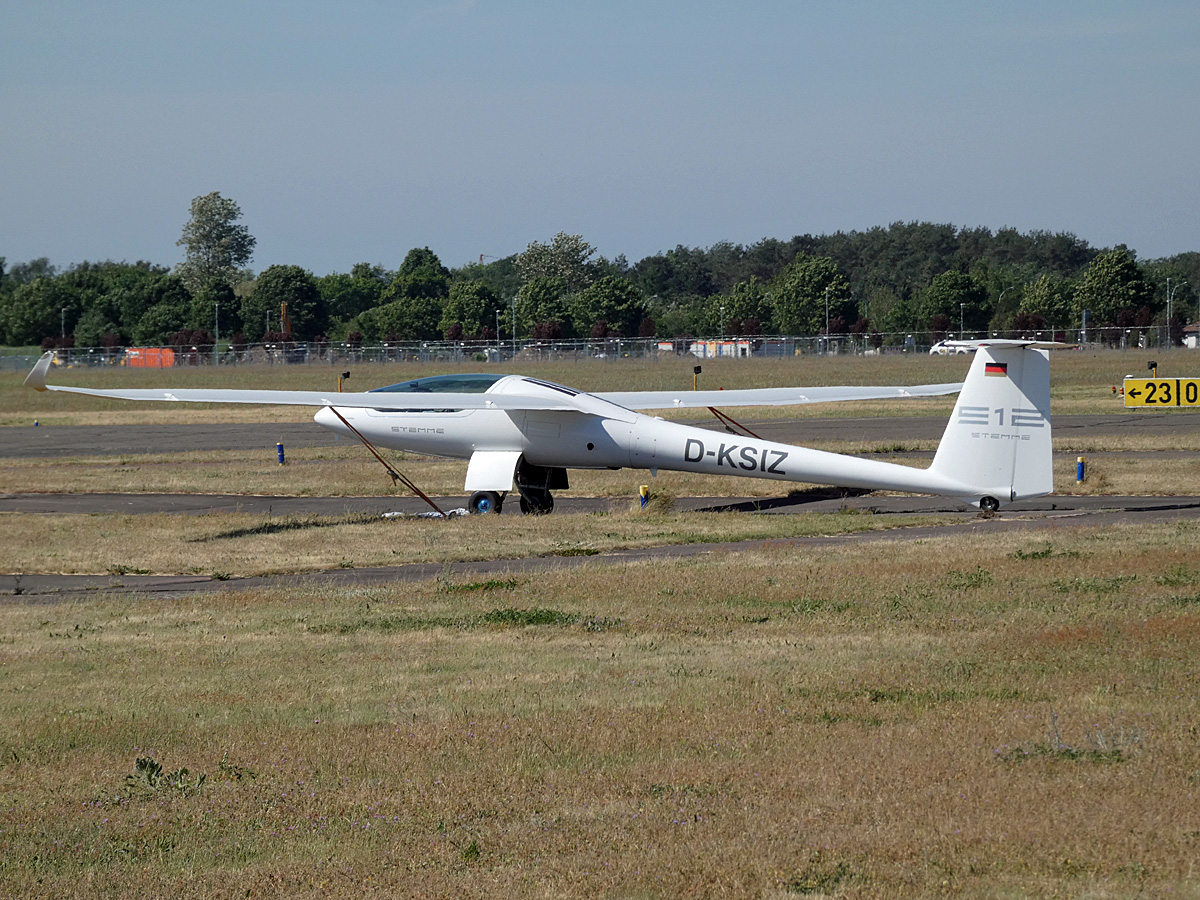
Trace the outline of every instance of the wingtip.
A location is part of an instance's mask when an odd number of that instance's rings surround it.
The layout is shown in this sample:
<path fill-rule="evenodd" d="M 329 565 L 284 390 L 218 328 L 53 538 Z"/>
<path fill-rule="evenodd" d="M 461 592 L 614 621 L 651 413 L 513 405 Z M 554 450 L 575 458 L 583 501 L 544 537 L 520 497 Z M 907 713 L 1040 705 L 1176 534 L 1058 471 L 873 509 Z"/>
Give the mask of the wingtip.
<path fill-rule="evenodd" d="M 27 376 L 24 382 L 25 386 L 31 387 L 38 391 L 43 392 L 48 390 L 46 383 L 46 376 L 49 368 L 54 357 L 53 351 L 47 351 L 41 357 Z"/>

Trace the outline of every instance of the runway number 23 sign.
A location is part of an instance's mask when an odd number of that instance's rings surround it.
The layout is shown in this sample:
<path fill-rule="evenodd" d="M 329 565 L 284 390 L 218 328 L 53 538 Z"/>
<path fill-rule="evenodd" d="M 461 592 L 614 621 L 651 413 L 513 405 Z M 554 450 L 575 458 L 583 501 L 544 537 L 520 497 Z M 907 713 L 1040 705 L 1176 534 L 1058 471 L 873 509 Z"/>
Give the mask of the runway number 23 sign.
<path fill-rule="evenodd" d="M 1191 407 L 1200 406 L 1200 379 L 1126 378 L 1124 382 L 1124 407 Z"/>

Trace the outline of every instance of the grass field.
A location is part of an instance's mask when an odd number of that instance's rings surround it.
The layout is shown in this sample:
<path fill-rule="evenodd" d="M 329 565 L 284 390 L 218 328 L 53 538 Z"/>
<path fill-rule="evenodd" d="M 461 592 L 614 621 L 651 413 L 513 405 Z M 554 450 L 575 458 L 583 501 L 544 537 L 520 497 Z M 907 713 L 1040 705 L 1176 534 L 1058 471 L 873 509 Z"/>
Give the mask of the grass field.
<path fill-rule="evenodd" d="M 869 558 L 841 549 L 808 556 L 781 549 L 689 561 L 609 566 L 461 584 L 447 577 L 416 585 L 163 598 L 102 598 L 60 605 L 9 601 L 0 607 L 0 894 L 17 897 L 613 897 L 1196 897 L 1199 831 L 1200 721 L 1194 662 L 1200 647 L 1200 528 L 1184 525 L 873 545 Z"/>
<path fill-rule="evenodd" d="M 382 519 L 376 516 L 268 516 L 234 513 L 218 515 L 9 515 L 2 518 L 8 537 L 0 547 L 0 572 L 26 574 L 44 572 L 83 574 L 192 574 L 242 576 L 347 568 L 514 558 L 592 555 L 610 550 L 679 544 L 796 538 L 886 530 L 959 521 L 953 516 L 873 515 L 868 512 L 789 516 L 761 516 L 749 514 L 641 513 L 627 510 L 609 514 L 543 516 L 460 516 L 445 521 L 410 517 Z"/>
<path fill-rule="evenodd" d="M 764 548 L 686 560 L 614 565 L 600 560 L 549 573 L 348 588 L 306 587 L 185 597 L 94 596 L 62 604 L 7 595 L 0 612 L 0 895 L 25 898 L 514 896 L 634 898 L 715 897 L 1200 897 L 1200 715 L 1194 666 L 1200 639 L 1200 525 L 1175 524 L 872 543 L 869 549 Z M 230 516 L 4 516 L 0 570 L 231 574 L 534 554 L 575 556 L 615 547 L 852 532 L 918 522 L 863 513 L 774 517 L 672 513 L 664 501 L 650 514 L 369 521 Z M 197 454 L 5 462 L 4 489 L 257 491 L 379 493 L 382 475 L 355 449 L 298 452 L 285 470 L 245 454 Z M 961 378 L 961 360 L 888 358 L 705 364 L 705 386 L 837 382 L 919 383 Z M 6 380 L 0 388 L 5 423 L 262 420 L 261 411 L 110 404 L 24 392 Z M 1054 412 L 1121 412 L 1109 386 L 1145 367 L 1138 354 L 1058 354 L 1054 357 Z M 1191 484 L 1193 461 L 1181 455 L 1129 467 L 1118 451 L 1151 449 L 1117 438 L 1077 449 L 1101 454 L 1086 490 L 1153 494 Z M 588 389 L 690 384 L 690 363 L 549 365 L 532 373 Z M 174 385 L 328 387 L 328 373 L 303 369 L 170 372 Z M 660 496 L 790 488 L 742 479 L 664 480 Z M 435 494 L 461 489 L 462 464 L 403 458 Z M 644 473 L 572 473 L 581 492 L 626 497 Z M 61 378 L 164 384 L 159 373 L 66 373 Z M 941 400 L 879 410 L 904 415 L 949 410 Z M 800 414 L 863 415 L 862 406 L 801 407 Z M 1190 356 L 1164 353 L 1161 368 L 1187 375 Z M 377 385 L 421 373 L 362 369 Z M 1059 492 L 1075 489 L 1066 458 L 1055 471 Z"/>

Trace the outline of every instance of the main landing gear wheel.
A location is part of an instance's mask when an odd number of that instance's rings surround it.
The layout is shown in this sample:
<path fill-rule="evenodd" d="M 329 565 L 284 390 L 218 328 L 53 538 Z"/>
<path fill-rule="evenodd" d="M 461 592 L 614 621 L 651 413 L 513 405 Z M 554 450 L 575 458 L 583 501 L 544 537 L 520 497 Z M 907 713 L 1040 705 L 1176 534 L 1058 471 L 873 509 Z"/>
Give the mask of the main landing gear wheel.
<path fill-rule="evenodd" d="M 980 499 L 979 508 L 986 513 L 993 513 L 997 511 L 999 507 L 999 501 L 994 497 L 986 496 Z"/>
<path fill-rule="evenodd" d="M 468 502 L 469 512 L 473 514 L 485 514 L 489 513 L 498 514 L 502 511 L 503 499 L 499 493 L 492 491 L 477 491 L 472 494 Z"/>
<path fill-rule="evenodd" d="M 552 494 L 548 491 L 542 492 L 523 492 L 520 497 L 520 507 L 522 514 L 544 515 L 552 512 L 554 508 L 554 502 Z"/>

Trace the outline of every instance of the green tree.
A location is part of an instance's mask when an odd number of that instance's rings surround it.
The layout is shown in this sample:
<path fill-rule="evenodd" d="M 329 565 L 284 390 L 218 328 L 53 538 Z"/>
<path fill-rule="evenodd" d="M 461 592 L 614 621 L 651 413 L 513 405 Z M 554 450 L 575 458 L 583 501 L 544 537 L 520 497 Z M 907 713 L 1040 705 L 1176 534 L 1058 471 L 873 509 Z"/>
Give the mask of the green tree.
<path fill-rule="evenodd" d="M 596 250 L 579 235 L 571 235 L 559 232 L 548 245 L 535 241 L 530 243 L 525 251 L 517 257 L 515 265 L 523 283 L 536 278 L 557 278 L 562 282 L 567 293 L 577 293 L 591 285 L 597 278 L 596 263 L 590 261 Z"/>
<path fill-rule="evenodd" d="M 1119 311 L 1135 311 L 1144 306 L 1152 306 L 1153 290 L 1133 255 L 1123 246 L 1096 256 L 1086 269 L 1074 294 L 1074 310 L 1077 317 L 1089 309 L 1094 322 L 1101 325 L 1115 325 Z"/>
<path fill-rule="evenodd" d="M 646 299 L 637 287 L 623 277 L 605 276 L 573 297 L 570 309 L 576 331 L 581 334 L 588 334 L 597 322 L 604 321 L 610 330 L 625 336 L 637 336 L 640 323 L 646 314 Z"/>
<path fill-rule="evenodd" d="M 522 285 L 522 280 L 516 268 L 517 254 L 487 262 L 482 261 L 469 263 L 451 272 L 451 280 L 482 281 L 500 298 L 506 301 L 517 295 Z"/>
<path fill-rule="evenodd" d="M 404 297 L 366 311 L 353 320 L 349 330 L 358 330 L 369 340 L 396 340 L 407 341 L 440 340 L 442 336 L 439 327 L 442 305 L 438 298 L 424 297 Z"/>
<path fill-rule="evenodd" d="M 986 328 L 991 317 L 991 305 L 986 286 L 973 275 L 952 271 L 942 273 L 934 277 L 929 287 L 922 293 L 919 305 L 919 313 L 921 320 L 932 326 L 940 322 L 941 327 L 935 329 L 953 331 L 960 327 L 974 332 Z"/>
<path fill-rule="evenodd" d="M 845 323 L 853 323 L 858 318 L 855 304 L 851 296 L 849 284 L 830 257 L 815 257 L 801 252 L 780 274 L 772 284 L 776 320 L 782 334 L 807 335 L 825 333 L 826 322 L 838 319 Z"/>
<path fill-rule="evenodd" d="M 678 245 L 674 250 L 644 259 L 633 268 L 632 277 L 646 295 L 673 298 L 685 295 L 707 296 L 716 293 L 711 257 L 718 248 L 728 248 L 728 244 L 721 244 L 707 252 Z"/>
<path fill-rule="evenodd" d="M 309 340 L 324 332 L 326 322 L 325 309 L 315 279 L 311 273 L 301 267 L 292 265 L 273 265 L 266 270 L 257 278 L 252 292 L 242 299 L 240 311 L 243 331 L 251 341 L 261 339 L 266 330 L 267 316 L 270 315 L 274 330 L 282 331 L 281 304 L 286 302 L 293 335 L 297 340 Z"/>
<path fill-rule="evenodd" d="M 518 293 L 515 306 L 519 333 L 523 336 L 529 336 L 536 326 L 548 323 L 557 323 L 564 337 L 571 334 L 571 317 L 568 307 L 566 285 L 561 279 L 551 276 L 536 276 L 525 282 Z"/>
<path fill-rule="evenodd" d="M 439 327 L 442 317 L 442 310 L 449 293 L 449 273 L 435 254 L 426 247 L 410 250 L 395 276 L 383 291 L 381 297 L 382 305 L 366 311 L 353 320 L 366 337 L 386 340 L 390 335 L 400 340 L 438 340 L 443 336 Z"/>
<path fill-rule="evenodd" d="M 74 333 L 76 347 L 101 347 L 108 335 L 119 335 L 121 330 L 119 325 L 106 315 L 105 310 L 99 306 L 94 306 L 83 313 L 76 323 Z"/>
<path fill-rule="evenodd" d="M 195 294 L 192 299 L 188 319 L 188 327 L 193 330 L 207 330 L 219 339 L 222 334 L 227 338 L 237 332 L 242 331 L 241 302 L 229 285 L 220 281 L 214 281 L 206 288 Z"/>
<path fill-rule="evenodd" d="M 192 296 L 180 278 L 173 274 L 157 274 L 124 287 L 116 298 L 121 310 L 120 321 L 122 334 L 139 343 L 147 341 L 144 336 L 140 341 L 135 335 L 153 333 L 161 336 L 151 338 L 149 342 L 158 342 L 185 326 L 192 313 Z M 153 307 L 173 310 L 170 314 L 160 311 L 139 330 L 143 318 Z M 174 323 L 162 330 L 154 322 Z"/>
<path fill-rule="evenodd" d="M 42 257 L 22 263 L 15 263 L 9 266 L 4 276 L 3 286 L 6 291 L 10 292 L 20 285 L 28 283 L 38 277 L 54 277 L 57 273 L 57 268 L 49 262 L 48 258 Z"/>
<path fill-rule="evenodd" d="M 754 275 L 749 280 L 735 284 L 730 294 L 711 295 L 705 302 L 701 333 L 710 335 L 721 333 L 729 335 L 757 335 L 768 333 L 773 326 L 774 310 L 772 299 L 766 287 Z"/>
<path fill-rule="evenodd" d="M 56 277 L 38 276 L 16 288 L 6 303 L 5 328 L 5 343 L 16 346 L 38 344 L 48 337 L 59 339 L 63 332 L 73 335 L 75 323 L 83 311 L 83 298 Z"/>
<path fill-rule="evenodd" d="M 237 203 L 221 196 L 218 191 L 194 198 L 190 207 L 190 218 L 177 245 L 185 247 L 185 260 L 177 266 L 176 271 L 190 291 L 196 292 L 207 287 L 215 279 L 232 286 L 244 279 L 240 270 L 250 262 L 256 241 L 245 225 L 236 224 L 242 213 Z"/>
<path fill-rule="evenodd" d="M 348 321 L 361 313 L 380 304 L 383 292 L 389 280 L 382 267 L 360 263 L 355 265 L 349 274 L 336 273 L 318 278 L 317 283 L 331 323 Z"/>
<path fill-rule="evenodd" d="M 1075 323 L 1075 313 L 1072 296 L 1073 286 L 1071 281 L 1060 276 L 1044 274 L 1025 287 L 1018 312 L 1024 315 L 1035 325 L 1040 321 L 1044 326 L 1056 329 L 1070 328 Z"/>
<path fill-rule="evenodd" d="M 709 334 L 709 310 L 707 304 L 709 298 L 683 295 L 667 298 L 660 295 L 647 301 L 647 314 L 655 319 L 657 334 L 670 337 L 699 336 Z"/>
<path fill-rule="evenodd" d="M 386 303 L 405 298 L 426 298 L 443 299 L 447 297 L 449 292 L 449 272 L 434 253 L 427 247 L 410 250 L 391 283 L 384 292 L 382 299 Z"/>
<path fill-rule="evenodd" d="M 457 281 L 450 286 L 449 296 L 441 311 L 439 330 L 445 336 L 456 324 L 460 327 L 463 335 L 470 336 L 481 335 L 484 327 L 494 327 L 496 312 L 502 305 L 500 300 L 486 283 L 479 281 Z"/>
<path fill-rule="evenodd" d="M 155 304 L 146 310 L 132 330 L 133 343 L 141 345 L 156 345 L 165 344 L 170 337 L 186 327 L 189 310 L 188 306 L 168 301 Z"/>
<path fill-rule="evenodd" d="M 901 296 L 895 296 L 890 304 L 887 304 L 884 312 L 881 318 L 872 317 L 872 321 L 880 321 L 883 331 L 892 334 L 899 334 L 916 330 L 918 326 L 918 313 L 912 298 Z"/>

